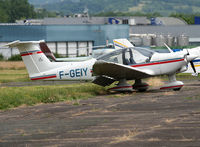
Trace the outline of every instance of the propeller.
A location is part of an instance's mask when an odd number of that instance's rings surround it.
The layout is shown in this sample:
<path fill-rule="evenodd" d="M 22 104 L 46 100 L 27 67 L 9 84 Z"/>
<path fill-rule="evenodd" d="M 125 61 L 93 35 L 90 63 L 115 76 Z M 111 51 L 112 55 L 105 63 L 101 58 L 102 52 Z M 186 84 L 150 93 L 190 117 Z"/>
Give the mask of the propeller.
<path fill-rule="evenodd" d="M 192 75 L 194 76 L 198 76 L 198 72 L 197 74 L 194 64 L 192 60 L 197 56 L 193 55 L 190 55 L 189 51 L 188 51 L 186 48 L 187 52 L 186 56 L 187 62 L 189 62 L 194 72 Z M 173 52 L 171 48 L 166 44 L 164 42 L 165 47 L 166 46 L 170 53 L 172 53 Z"/>
<path fill-rule="evenodd" d="M 195 76 L 198 76 L 198 73 L 197 73 L 193 62 L 191 60 L 190 62 L 191 66 L 194 72 L 195 73 L 191 75 Z"/>

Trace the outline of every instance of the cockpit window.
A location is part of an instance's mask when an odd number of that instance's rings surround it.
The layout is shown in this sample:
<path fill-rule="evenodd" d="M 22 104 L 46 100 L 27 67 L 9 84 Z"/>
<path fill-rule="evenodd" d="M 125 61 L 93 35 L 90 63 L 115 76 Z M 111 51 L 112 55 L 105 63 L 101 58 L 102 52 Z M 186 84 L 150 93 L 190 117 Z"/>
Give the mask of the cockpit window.
<path fill-rule="evenodd" d="M 136 47 L 133 49 L 136 50 L 141 53 L 141 54 L 145 56 L 150 57 L 156 52 L 154 51 L 146 48 Z"/>
<path fill-rule="evenodd" d="M 127 65 L 132 64 L 136 64 L 141 63 L 150 62 L 150 60 L 152 56 L 155 52 L 151 50 L 143 48 L 135 47 L 133 48 L 128 48 L 118 49 L 112 52 L 101 56 L 96 59 L 99 60 L 103 60 L 109 62 L 113 62 Z"/>
<path fill-rule="evenodd" d="M 105 61 L 118 63 L 117 58 L 121 53 L 122 55 L 122 51 L 123 50 L 120 49 L 116 50 L 112 52 L 101 56 L 96 59 L 99 60 L 104 60 Z"/>

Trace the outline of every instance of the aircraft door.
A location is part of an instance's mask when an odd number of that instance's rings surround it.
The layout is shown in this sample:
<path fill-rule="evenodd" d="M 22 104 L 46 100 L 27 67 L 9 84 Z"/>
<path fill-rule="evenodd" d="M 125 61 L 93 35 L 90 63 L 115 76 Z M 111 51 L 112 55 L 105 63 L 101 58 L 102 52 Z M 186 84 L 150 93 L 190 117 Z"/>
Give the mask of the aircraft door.
<path fill-rule="evenodd" d="M 135 62 L 133 58 L 133 53 L 131 49 L 130 48 L 128 49 L 124 49 L 122 52 L 122 56 L 121 54 L 122 60 L 122 64 L 127 65 L 135 64 Z"/>
<path fill-rule="evenodd" d="M 153 72 L 154 70 L 154 74 L 157 75 L 161 74 L 161 64 L 157 64 L 155 63 L 154 65 L 154 61 L 159 61 L 160 60 L 160 56 L 156 53 L 154 54 L 153 54 L 150 61 L 151 61 L 152 65 L 148 66 L 150 67 Z"/>

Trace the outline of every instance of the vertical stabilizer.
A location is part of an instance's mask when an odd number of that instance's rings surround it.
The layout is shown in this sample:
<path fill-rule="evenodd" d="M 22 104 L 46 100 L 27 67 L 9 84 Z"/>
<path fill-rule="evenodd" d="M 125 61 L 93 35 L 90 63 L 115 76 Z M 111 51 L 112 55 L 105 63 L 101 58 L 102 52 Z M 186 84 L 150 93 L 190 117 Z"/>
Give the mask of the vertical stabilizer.
<path fill-rule="evenodd" d="M 115 49 L 119 49 L 124 48 L 134 47 L 133 44 L 129 43 L 131 42 L 126 39 L 115 39 L 113 40 Z"/>

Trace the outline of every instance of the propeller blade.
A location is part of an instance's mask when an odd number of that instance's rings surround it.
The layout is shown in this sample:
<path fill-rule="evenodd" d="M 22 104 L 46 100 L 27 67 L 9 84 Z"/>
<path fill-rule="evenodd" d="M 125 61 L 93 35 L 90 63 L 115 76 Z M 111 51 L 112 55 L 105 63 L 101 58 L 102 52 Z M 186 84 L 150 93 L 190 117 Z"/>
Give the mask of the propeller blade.
<path fill-rule="evenodd" d="M 193 62 L 191 60 L 190 62 L 191 66 L 194 72 L 195 74 L 196 72 L 196 70 Z"/>

